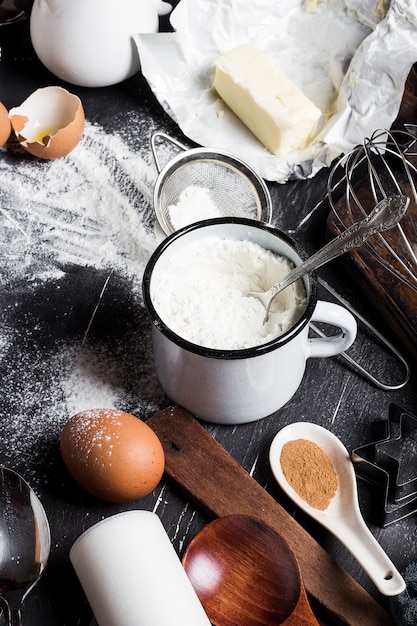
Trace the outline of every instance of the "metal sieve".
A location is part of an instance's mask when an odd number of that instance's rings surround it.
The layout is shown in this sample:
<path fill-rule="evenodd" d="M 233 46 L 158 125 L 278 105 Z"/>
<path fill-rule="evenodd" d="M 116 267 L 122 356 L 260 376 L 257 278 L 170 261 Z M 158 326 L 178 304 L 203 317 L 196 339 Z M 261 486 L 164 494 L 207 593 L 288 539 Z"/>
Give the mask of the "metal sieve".
<path fill-rule="evenodd" d="M 155 213 L 164 232 L 168 235 L 177 230 L 172 220 L 172 207 L 177 207 L 183 192 L 192 186 L 208 191 L 211 201 L 221 217 L 243 217 L 269 223 L 271 219 L 272 205 L 270 194 L 264 181 L 248 164 L 232 154 L 220 150 L 201 147 L 189 149 L 177 140 L 162 132 L 155 132 L 151 138 L 151 148 L 156 166 L 159 174 L 155 184 L 153 196 Z M 157 152 L 156 142 L 162 139 L 182 150 L 163 167 L 161 167 Z M 196 222 L 201 219 L 198 214 L 198 207 L 196 207 Z"/>

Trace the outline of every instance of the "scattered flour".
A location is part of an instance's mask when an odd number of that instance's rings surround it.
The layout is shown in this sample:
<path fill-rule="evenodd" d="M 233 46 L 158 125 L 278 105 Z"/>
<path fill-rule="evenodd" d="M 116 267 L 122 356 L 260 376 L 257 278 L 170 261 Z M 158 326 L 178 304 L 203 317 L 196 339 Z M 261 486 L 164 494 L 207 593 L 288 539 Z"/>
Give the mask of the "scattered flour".
<path fill-rule="evenodd" d="M 264 344 L 281 335 L 294 325 L 301 316 L 306 306 L 305 290 L 301 281 L 292 284 L 274 299 L 271 307 L 269 321 L 263 325 L 265 310 L 259 299 L 245 296 L 246 291 L 265 291 L 287 274 L 293 266 L 288 258 L 277 255 L 253 242 L 206 237 L 195 241 L 174 252 L 162 270 L 156 270 L 152 286 L 153 303 L 162 320 L 178 335 L 197 345 L 224 350 L 243 349 Z"/>
<path fill-rule="evenodd" d="M 0 152 L 0 371 L 2 382 L 2 431 L 0 440 L 3 461 L 24 475 L 31 482 L 48 482 L 57 453 L 60 430 L 67 419 L 77 411 L 98 407 L 116 408 L 148 417 L 167 402 L 154 377 L 150 338 L 146 332 L 148 320 L 142 304 L 141 277 L 148 258 L 164 235 L 155 220 L 151 199 L 157 172 L 145 140 L 138 149 L 131 149 L 121 137 L 87 122 L 81 144 L 65 158 L 52 161 L 40 161 L 24 153 L 13 139 Z M 112 323 L 114 332 L 106 331 Z"/>
<path fill-rule="evenodd" d="M 117 136 L 107 134 L 99 127 L 87 123 L 82 141 L 78 147 L 66 157 L 53 161 L 40 162 L 20 155 L 17 163 L 6 158 L 0 160 L 2 235 L 2 245 L 10 243 L 7 253 L 1 254 L 8 259 L 8 276 L 17 266 L 20 273 L 24 264 L 33 275 L 33 257 L 51 256 L 54 266 L 67 262 L 98 267 L 115 265 L 132 274 L 138 261 L 143 263 L 157 244 L 157 232 L 154 228 L 154 215 L 150 203 L 156 173 L 155 168 L 139 155 L 131 152 Z"/>

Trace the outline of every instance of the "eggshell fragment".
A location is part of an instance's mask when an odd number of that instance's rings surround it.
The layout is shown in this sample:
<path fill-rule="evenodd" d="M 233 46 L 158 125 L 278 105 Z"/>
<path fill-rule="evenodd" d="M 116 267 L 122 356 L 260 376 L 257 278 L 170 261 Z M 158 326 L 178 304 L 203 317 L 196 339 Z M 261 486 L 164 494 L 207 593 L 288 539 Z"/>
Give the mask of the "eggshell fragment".
<path fill-rule="evenodd" d="M 133 501 L 145 496 L 155 488 L 163 476 L 165 461 L 163 447 L 158 437 L 145 422 L 130 414 L 114 409 L 91 409 L 76 414 L 67 421 L 62 430 L 60 440 L 61 455 L 72 477 L 89 493 L 103 500 L 119 503 Z"/>
<path fill-rule="evenodd" d="M 18 140 L 25 150 L 36 157 L 46 159 L 53 159 L 63 157 L 74 149 L 79 142 L 83 133 L 85 120 L 84 111 L 81 101 L 77 96 L 58 86 L 51 86 L 36 90 L 19 106 L 11 109 L 8 114 L 11 124 Z"/>
<path fill-rule="evenodd" d="M 11 124 L 8 116 L 8 112 L 5 106 L 0 102 L 0 147 L 4 146 L 8 140 L 11 132 Z"/>

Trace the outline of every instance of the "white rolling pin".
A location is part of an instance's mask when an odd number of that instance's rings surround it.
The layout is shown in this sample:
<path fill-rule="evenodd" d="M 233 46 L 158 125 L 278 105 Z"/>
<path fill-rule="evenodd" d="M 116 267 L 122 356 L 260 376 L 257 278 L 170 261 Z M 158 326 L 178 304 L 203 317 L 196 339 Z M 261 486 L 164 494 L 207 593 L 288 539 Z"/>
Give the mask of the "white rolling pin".
<path fill-rule="evenodd" d="M 112 516 L 101 521 L 83 533 L 74 543 L 70 552 L 70 558 L 99 626 L 175 626 L 211 626 L 209 621 L 158 516 L 152 512 L 141 510 L 134 510 Z"/>

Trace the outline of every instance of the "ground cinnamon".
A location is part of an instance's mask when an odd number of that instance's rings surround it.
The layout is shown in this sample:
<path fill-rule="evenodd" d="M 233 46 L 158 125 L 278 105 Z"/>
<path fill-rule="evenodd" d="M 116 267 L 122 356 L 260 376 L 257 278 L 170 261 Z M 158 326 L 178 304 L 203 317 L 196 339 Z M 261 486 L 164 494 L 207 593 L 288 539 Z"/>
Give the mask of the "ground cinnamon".
<path fill-rule="evenodd" d="M 331 460 L 321 447 L 314 442 L 304 439 L 297 439 L 285 443 L 282 447 L 280 459 L 281 468 L 287 481 L 300 497 L 315 509 L 324 510 L 328 507 L 336 492 L 338 482 L 336 473 Z"/>

